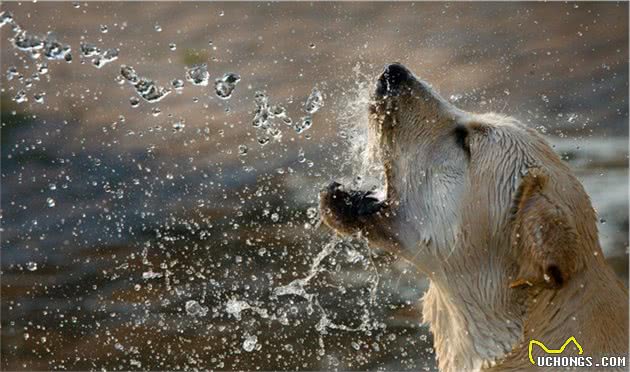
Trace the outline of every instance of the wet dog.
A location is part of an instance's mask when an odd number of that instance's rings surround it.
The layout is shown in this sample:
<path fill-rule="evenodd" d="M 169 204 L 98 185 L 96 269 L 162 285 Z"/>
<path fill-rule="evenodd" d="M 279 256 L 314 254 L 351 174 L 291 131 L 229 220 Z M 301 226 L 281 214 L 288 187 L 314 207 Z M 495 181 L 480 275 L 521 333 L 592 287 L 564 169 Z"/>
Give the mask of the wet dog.
<path fill-rule="evenodd" d="M 373 244 L 408 259 L 429 277 L 430 287 L 423 300 L 423 316 L 433 333 L 439 368 L 445 371 L 496 370 L 525 370 L 535 368 L 529 358 L 546 355 L 537 345 L 530 354 L 529 341 L 536 340 L 555 350 L 573 336 L 582 346 L 585 354 L 597 361 L 604 355 L 628 355 L 628 292 L 605 261 L 599 244 L 595 213 L 581 184 L 540 135 L 512 118 L 495 114 L 473 114 L 454 107 L 400 64 L 392 64 L 379 76 L 369 109 L 369 140 L 383 163 L 386 181 L 384 201 L 367 191 L 350 190 L 334 182 L 320 193 L 320 211 L 325 223 L 341 234 L 362 234 Z"/>

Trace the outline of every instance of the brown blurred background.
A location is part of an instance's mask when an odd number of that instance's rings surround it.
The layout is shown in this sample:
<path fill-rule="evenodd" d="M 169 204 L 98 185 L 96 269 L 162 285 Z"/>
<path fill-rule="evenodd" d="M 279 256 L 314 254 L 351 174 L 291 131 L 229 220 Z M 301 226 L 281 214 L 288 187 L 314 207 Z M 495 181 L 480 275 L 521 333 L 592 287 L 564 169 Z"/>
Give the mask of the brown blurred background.
<path fill-rule="evenodd" d="M 88 369 L 347 370 L 434 370 L 431 336 L 420 323 L 418 303 L 427 282 L 403 261 L 355 242 L 338 242 L 305 286 L 306 295 L 274 296 L 273 289 L 307 276 L 312 263 L 332 237 L 307 211 L 316 205 L 318 189 L 333 179 L 350 178 L 357 167 L 352 146 L 365 140 L 352 131 L 363 124 L 363 98 L 385 63 L 401 61 L 461 108 L 476 111 L 496 111 L 515 116 L 545 134 L 584 183 L 600 216 L 600 238 L 607 258 L 627 284 L 628 269 L 628 3 L 213 3 L 135 2 L 27 3 L 3 2 L 1 9 L 12 13 L 18 25 L 37 36 L 53 31 L 59 41 L 72 47 L 73 62 L 48 61 L 48 73 L 37 74 L 39 60 L 13 46 L 11 24 L 1 28 L 2 240 L 2 368 L 6 370 Z M 281 124 L 282 139 L 262 146 L 257 143 L 258 130 L 252 127 L 255 91 L 266 91 L 271 103 L 284 105 L 294 122 L 304 116 L 303 103 L 315 86 L 324 94 L 324 107 L 313 116 L 313 127 L 301 134 Z M 133 86 L 116 82 L 122 64 L 132 65 L 139 74 L 168 87 L 173 79 L 185 79 L 185 67 L 207 62 L 211 85 L 193 87 L 187 80 L 181 94 L 174 91 L 158 103 L 129 104 Z M 81 41 L 120 50 L 120 58 L 98 70 L 78 52 Z M 230 71 L 240 74 L 241 80 L 230 100 L 221 100 L 214 95 L 213 80 Z M 20 104 L 13 99 L 23 89 L 29 100 Z M 8 80 L 11 66 L 22 76 Z M 247 155 L 239 155 L 239 145 L 248 146 Z M 34 98 L 45 92 L 43 104 Z"/>

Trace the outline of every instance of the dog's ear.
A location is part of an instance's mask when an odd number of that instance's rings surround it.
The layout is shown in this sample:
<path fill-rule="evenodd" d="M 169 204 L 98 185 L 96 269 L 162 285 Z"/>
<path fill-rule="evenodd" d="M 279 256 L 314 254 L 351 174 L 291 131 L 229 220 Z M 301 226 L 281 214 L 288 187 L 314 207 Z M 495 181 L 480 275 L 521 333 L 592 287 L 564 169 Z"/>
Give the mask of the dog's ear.
<path fill-rule="evenodd" d="M 519 287 L 524 285 L 551 288 L 561 288 L 578 269 L 578 258 L 575 253 L 577 234 L 570 214 L 554 199 L 549 191 L 550 183 L 549 177 L 544 172 L 537 168 L 531 168 L 522 179 L 516 194 L 512 210 L 511 230 L 512 240 L 520 267 L 516 280 L 509 285 L 513 287 Z"/>

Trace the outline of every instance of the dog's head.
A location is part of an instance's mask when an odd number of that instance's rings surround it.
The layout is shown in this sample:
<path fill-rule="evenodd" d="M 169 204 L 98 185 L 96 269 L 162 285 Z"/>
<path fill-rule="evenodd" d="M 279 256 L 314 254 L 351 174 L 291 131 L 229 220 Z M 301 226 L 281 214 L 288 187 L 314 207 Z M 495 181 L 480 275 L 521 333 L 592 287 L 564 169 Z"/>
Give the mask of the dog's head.
<path fill-rule="evenodd" d="M 426 83 L 418 79 L 401 64 L 391 64 L 378 78 L 370 107 L 369 142 L 375 144 L 384 165 L 388 203 L 395 206 L 396 232 L 400 252 L 429 274 L 450 266 L 484 263 L 505 265 L 514 277 L 514 285 L 538 284 L 550 287 L 560 287 L 581 267 L 586 256 L 598 252 L 594 211 L 584 190 L 568 168 L 536 132 L 521 125 L 514 119 L 494 114 L 480 115 L 462 111 L 443 99 Z"/>

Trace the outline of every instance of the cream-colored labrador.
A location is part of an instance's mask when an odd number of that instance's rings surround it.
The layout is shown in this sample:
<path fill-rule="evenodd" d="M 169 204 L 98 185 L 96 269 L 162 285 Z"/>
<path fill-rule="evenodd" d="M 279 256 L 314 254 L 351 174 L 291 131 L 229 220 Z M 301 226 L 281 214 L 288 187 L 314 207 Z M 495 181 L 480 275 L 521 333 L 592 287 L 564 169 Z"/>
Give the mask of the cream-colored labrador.
<path fill-rule="evenodd" d="M 540 135 L 511 118 L 495 114 L 474 114 L 460 110 L 440 97 L 401 64 L 388 65 L 380 77 L 370 106 L 369 143 L 375 147 L 386 171 L 385 200 L 379 200 L 370 192 L 349 190 L 334 182 L 320 194 L 320 207 L 324 222 L 341 234 L 362 233 L 371 243 L 408 259 L 430 278 L 430 287 L 423 300 L 424 321 L 429 323 L 434 336 L 439 368 L 444 371 L 503 370 L 542 370 L 531 363 L 529 355 L 530 340 L 536 340 L 552 349 L 559 349 L 572 335 L 583 348 L 583 356 L 590 356 L 593 369 L 601 356 L 628 356 L 628 292 L 605 261 L 599 244 L 595 213 L 581 184 Z M 533 345 L 533 358 L 546 355 L 538 344 Z M 563 353 L 554 355 L 578 355 L 573 343 Z"/>

